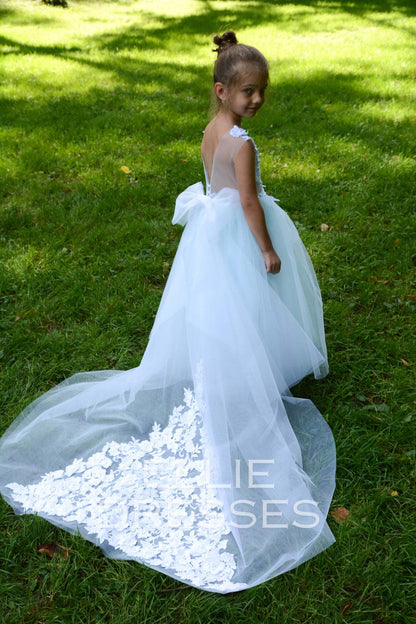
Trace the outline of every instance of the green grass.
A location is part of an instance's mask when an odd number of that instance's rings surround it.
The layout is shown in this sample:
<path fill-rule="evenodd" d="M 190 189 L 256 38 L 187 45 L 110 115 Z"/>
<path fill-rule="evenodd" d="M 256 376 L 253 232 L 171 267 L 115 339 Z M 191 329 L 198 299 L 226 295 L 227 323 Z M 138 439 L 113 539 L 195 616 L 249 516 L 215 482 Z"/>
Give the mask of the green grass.
<path fill-rule="evenodd" d="M 327 551 L 298 568 L 241 594 L 224 596 L 196 590 L 138 564 L 107 560 L 98 548 L 31 516 L 16 517 L 4 502 L 0 502 L 0 622 L 98 624 L 264 622 L 278 624 L 395 624 L 416 622 L 415 569 L 415 426 L 416 196 L 415 63 L 416 5 L 412 0 L 315 1 L 271 2 L 135 0 L 113 1 L 69 0 L 69 9 L 54 8 L 33 0 L 0 3 L 1 32 L 0 89 L 0 308 L 0 396 L 2 432 L 31 400 L 73 372 L 135 366 L 140 362 L 181 232 L 170 224 L 177 192 L 203 177 L 198 145 L 208 116 L 212 65 L 211 34 L 234 27 L 241 40 L 260 47 L 271 61 L 271 89 L 264 110 L 246 125 L 261 150 L 263 182 L 294 220 L 315 264 L 323 294 L 331 372 L 321 383 L 306 378 L 294 391 L 313 400 L 332 427 L 337 447 L 337 485 L 332 507 L 343 506 L 353 512 L 345 525 L 328 518 L 337 541 Z M 38 542 L 54 541 L 69 547 L 69 559 L 45 560 L 35 552 Z"/>

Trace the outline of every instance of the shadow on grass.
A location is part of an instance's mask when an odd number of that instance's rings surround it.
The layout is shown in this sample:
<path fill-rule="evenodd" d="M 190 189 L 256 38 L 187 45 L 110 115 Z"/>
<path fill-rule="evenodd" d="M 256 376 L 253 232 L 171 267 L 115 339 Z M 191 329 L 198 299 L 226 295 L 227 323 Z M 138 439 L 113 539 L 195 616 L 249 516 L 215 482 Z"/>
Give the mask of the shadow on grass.
<path fill-rule="evenodd" d="M 97 161 L 105 159 L 104 149 L 108 149 L 108 158 L 120 158 L 117 146 L 120 140 L 137 137 L 137 169 L 149 179 L 166 179 L 165 168 L 178 167 L 178 145 L 184 141 L 193 146 L 195 158 L 209 103 L 211 68 L 197 63 L 188 63 L 186 67 L 175 61 L 175 53 L 196 51 L 201 45 L 201 36 L 209 42 L 208 32 L 215 32 L 218 24 L 223 23 L 229 27 L 248 26 L 288 19 L 278 8 L 290 3 L 255 1 L 226 9 L 217 9 L 208 1 L 202 0 L 200 14 L 178 17 L 157 16 L 157 26 L 151 26 L 156 15 L 148 13 L 148 27 L 139 29 L 132 25 L 116 35 L 112 33 L 92 37 L 88 42 L 108 52 L 103 61 L 85 52 L 80 46 L 51 46 L 23 44 L 6 37 L 0 37 L 5 54 L 34 54 L 59 58 L 115 75 L 123 84 L 112 89 L 96 86 L 84 93 L 67 95 L 53 92 L 48 96 L 42 83 L 31 82 L 32 100 L 22 96 L 0 100 L 2 111 L 0 125 L 19 129 L 27 133 L 24 143 L 17 155 L 14 171 L 9 174 L 2 193 L 5 197 L 12 194 L 28 171 L 48 171 L 52 165 L 57 176 L 60 169 L 73 171 L 75 178 L 80 170 L 63 159 L 61 167 L 59 147 L 70 143 L 82 149 L 98 149 Z M 410 115 L 397 122 L 366 112 L 374 104 L 399 98 L 397 94 L 385 95 L 363 86 L 362 75 L 349 64 L 347 73 L 317 71 L 311 76 L 284 81 L 277 79 L 271 90 L 270 99 L 259 121 L 255 119 L 260 146 L 263 138 L 266 142 L 276 133 L 288 144 L 312 144 L 318 136 L 329 144 L 342 136 L 351 145 L 366 145 L 375 161 L 399 153 L 410 156 L 414 148 L 415 122 Z M 289 4 L 321 10 L 354 11 L 364 13 L 374 10 L 395 10 L 411 11 L 413 3 L 401 1 L 345 2 L 302 2 L 294 0 Z M 172 53 L 166 62 L 134 60 L 121 52 L 135 49 L 163 49 Z M 397 173 L 387 168 L 385 175 L 380 177 L 380 185 L 393 184 Z M 42 203 L 43 188 L 38 184 L 32 196 L 33 203 Z M 174 194 L 186 180 L 179 174 Z M 140 154 L 151 158 L 152 174 L 148 173 L 149 165 Z M 164 158 L 152 158 L 160 147 L 163 151 Z M 412 74 L 402 71 L 400 78 L 410 79 Z M 311 188 L 312 197 L 320 192 L 318 184 L 316 189 Z M 45 147 L 39 151 L 39 138 Z"/>
<path fill-rule="evenodd" d="M 139 135 L 143 130 L 152 144 L 168 145 L 182 139 L 197 142 L 204 123 L 204 111 L 208 110 L 211 75 L 210 69 L 188 63 L 185 71 L 174 62 L 154 63 L 114 57 L 112 61 L 92 61 L 65 54 L 66 58 L 117 74 L 124 84 L 113 89 L 94 87 L 85 94 L 54 95 L 44 103 L 42 96 L 42 82 L 38 86 L 38 100 L 36 95 L 30 100 L 24 97 L 0 100 L 2 111 L 1 124 L 31 131 L 36 146 L 36 131 L 40 130 L 51 139 L 74 140 L 81 144 L 99 132 L 124 136 Z M 337 73 L 326 71 L 318 71 L 306 78 L 274 81 L 260 119 L 255 121 L 257 137 L 270 138 L 269 124 L 275 125 L 272 132 L 284 137 L 291 137 L 296 143 L 296 132 L 300 132 L 303 141 L 327 135 L 328 141 L 341 136 L 371 149 L 374 156 L 400 153 L 412 157 L 416 130 L 416 122 L 410 113 L 411 103 L 405 93 L 401 98 L 395 93 L 381 93 L 362 86 L 362 77 L 353 73 Z M 372 105 L 396 103 L 401 99 L 403 107 L 408 103 L 409 115 L 396 121 L 381 113 L 378 117 L 369 111 Z M 26 145 L 32 144 L 28 135 Z M 36 88 L 36 83 L 32 83 L 31 88 Z"/>
<path fill-rule="evenodd" d="M 13 17 L 16 13 L 16 9 L 10 6 L 0 5 L 0 19 L 7 18 L 8 18 L 13 15 Z"/>
<path fill-rule="evenodd" d="M 335 9 L 339 11 L 352 13 L 360 16 L 370 12 L 382 12 L 386 13 L 399 11 L 408 16 L 416 15 L 416 7 L 413 0 L 251 0 L 236 10 L 241 14 L 240 11 L 248 14 L 254 11 L 258 13 L 259 8 L 265 13 L 269 12 L 273 7 L 286 6 L 290 5 L 294 6 L 315 8 L 325 10 Z M 199 0 L 200 4 L 205 8 L 206 13 L 212 13 L 217 12 L 211 0 Z M 89 4 L 100 4 L 103 0 L 87 0 Z M 74 5 L 78 4 L 77 0 L 70 0 L 70 4 Z M 230 0 L 230 4 L 236 5 L 234 0 Z M 128 0 L 124 0 L 124 4 L 129 4 Z M 130 4 L 134 4 L 135 0 L 131 0 Z M 235 6 L 231 9 L 235 12 Z"/>
<path fill-rule="evenodd" d="M 370 12 L 395 12 L 400 11 L 409 16 L 416 15 L 416 8 L 415 3 L 411 0 L 329 0 L 325 1 L 319 0 L 279 0 L 275 3 L 274 0 L 265 0 L 264 4 L 276 4 L 282 6 L 289 5 L 304 6 L 327 10 L 332 9 L 355 14 L 361 16 Z M 263 4 L 262 0 L 253 0 L 253 3 Z"/>
<path fill-rule="evenodd" d="M 33 54 L 68 58 L 66 55 L 71 52 L 82 52 L 82 48 L 73 46 L 69 47 L 63 46 L 40 46 L 21 43 L 9 38 L 0 35 L 0 44 L 3 56 L 6 56 L 10 54 L 17 55 L 22 55 Z"/>
<path fill-rule="evenodd" d="M 298 32 L 307 32 L 314 29 L 312 18 L 321 12 L 335 11 L 341 14 L 349 11 L 370 20 L 372 12 L 402 12 L 407 15 L 416 15 L 416 4 L 411 0 L 388 0 L 327 2 L 323 4 L 321 0 L 282 0 L 278 2 L 263 0 L 254 0 L 237 6 L 232 1 L 230 9 L 217 8 L 208 0 L 200 0 L 201 9 L 197 13 L 183 16 L 166 16 L 151 12 L 141 11 L 141 19 L 146 18 L 150 24 L 157 19 L 158 26 L 141 27 L 134 24 L 119 34 L 107 33 L 90 38 L 91 43 L 101 49 L 116 53 L 126 50 L 169 50 L 173 54 L 183 52 L 193 52 L 200 43 L 200 37 L 205 36 L 208 42 L 211 34 L 231 28 L 239 32 L 243 29 L 271 23 L 275 25 L 288 25 L 292 33 L 294 28 Z M 3 54 L 35 54 L 53 56 L 88 64 L 101 69 L 115 70 L 125 78 L 128 72 L 123 72 L 123 68 L 113 59 L 107 64 L 100 62 L 95 64 L 86 58 L 72 57 L 70 53 L 84 52 L 82 48 L 78 47 L 29 45 L 1 36 L 0 44 L 3 48 Z M 279 9 L 288 5 L 306 9 L 291 15 Z M 393 28 L 392 24 L 378 18 L 377 22 Z M 49 21 L 47 17 L 36 16 L 32 19 Z M 8 9 L 0 9 L 7 15 L 12 12 Z M 321 32 L 324 26 L 320 21 L 318 27 Z"/>

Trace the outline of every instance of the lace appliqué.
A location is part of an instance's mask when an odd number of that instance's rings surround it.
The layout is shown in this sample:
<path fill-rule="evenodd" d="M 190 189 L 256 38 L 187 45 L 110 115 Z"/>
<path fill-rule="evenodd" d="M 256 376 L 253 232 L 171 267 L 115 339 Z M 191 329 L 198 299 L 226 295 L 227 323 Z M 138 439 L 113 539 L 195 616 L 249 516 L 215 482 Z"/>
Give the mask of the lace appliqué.
<path fill-rule="evenodd" d="M 202 588 L 218 590 L 236 590 L 246 586 L 230 580 L 236 569 L 235 557 L 227 548 L 231 532 L 222 510 L 222 504 L 216 497 L 207 477 L 206 438 L 198 402 L 202 400 L 202 392 L 197 383 L 194 391 L 184 388 L 184 403 L 174 408 L 165 429 L 155 422 L 148 439 L 139 441 L 133 437 L 128 443 L 109 442 L 98 452 L 86 459 L 78 457 L 64 469 L 46 473 L 39 482 L 25 486 L 15 483 L 8 484 L 16 500 L 24 506 L 25 512 L 58 517 L 81 526 L 96 538 L 96 543 L 106 543 L 131 558 L 172 573 L 182 579 Z"/>
<path fill-rule="evenodd" d="M 234 125 L 229 132 L 231 136 L 238 138 L 243 138 L 246 140 L 251 140 L 255 151 L 255 174 L 257 193 L 259 195 L 264 195 L 265 193 L 263 184 L 261 180 L 260 161 L 260 157 L 259 152 L 255 143 L 248 134 L 246 130 L 238 126 Z"/>
<path fill-rule="evenodd" d="M 231 136 L 239 138 L 244 138 L 248 139 L 250 138 L 246 130 L 236 125 L 234 125 L 230 130 L 229 132 Z"/>

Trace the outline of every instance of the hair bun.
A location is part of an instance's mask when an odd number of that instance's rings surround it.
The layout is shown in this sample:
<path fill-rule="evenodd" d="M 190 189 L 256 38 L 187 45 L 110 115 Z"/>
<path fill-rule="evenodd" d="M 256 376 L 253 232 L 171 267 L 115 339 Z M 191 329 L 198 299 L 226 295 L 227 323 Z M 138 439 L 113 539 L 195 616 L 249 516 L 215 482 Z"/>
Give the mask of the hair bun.
<path fill-rule="evenodd" d="M 226 49 L 237 44 L 238 43 L 236 35 L 234 31 L 228 30 L 221 36 L 216 35 L 213 39 L 213 42 L 219 47 L 214 50 L 218 55 Z"/>

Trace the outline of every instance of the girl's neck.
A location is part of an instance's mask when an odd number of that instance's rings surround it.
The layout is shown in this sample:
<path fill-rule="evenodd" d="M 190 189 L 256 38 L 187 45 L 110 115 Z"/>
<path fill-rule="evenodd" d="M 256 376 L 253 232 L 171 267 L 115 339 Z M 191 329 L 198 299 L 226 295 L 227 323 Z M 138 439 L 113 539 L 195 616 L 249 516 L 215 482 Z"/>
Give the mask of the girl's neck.
<path fill-rule="evenodd" d="M 235 125 L 241 127 L 241 116 L 237 115 L 232 111 L 230 109 L 226 109 L 222 106 L 221 106 L 215 118 L 221 123 L 226 125 L 230 125 L 231 128 Z"/>

